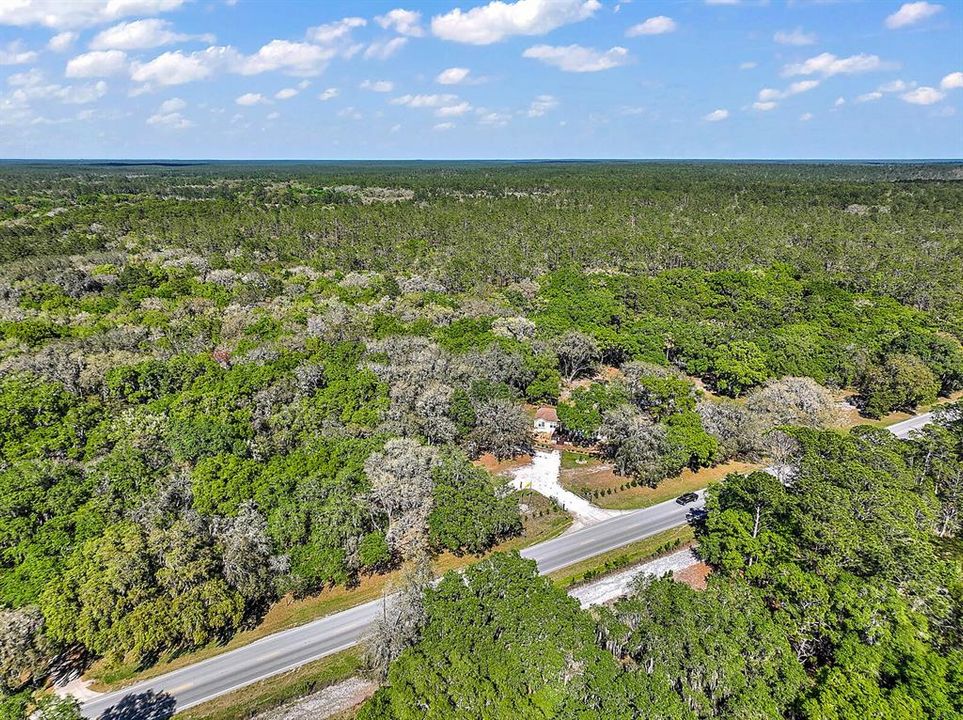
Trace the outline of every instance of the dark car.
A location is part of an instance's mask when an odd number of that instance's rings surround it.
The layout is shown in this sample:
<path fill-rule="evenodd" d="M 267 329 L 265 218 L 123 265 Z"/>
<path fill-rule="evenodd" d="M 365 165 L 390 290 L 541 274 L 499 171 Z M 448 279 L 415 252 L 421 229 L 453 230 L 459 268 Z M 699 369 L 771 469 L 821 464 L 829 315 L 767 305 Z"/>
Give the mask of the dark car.
<path fill-rule="evenodd" d="M 698 499 L 698 494 L 694 492 L 689 492 L 679 496 L 676 500 L 676 502 L 681 505 L 685 505 L 693 502 Z"/>
<path fill-rule="evenodd" d="M 695 524 L 701 523 L 707 517 L 708 513 L 705 508 L 691 508 L 686 514 L 686 518 L 687 522 Z"/>

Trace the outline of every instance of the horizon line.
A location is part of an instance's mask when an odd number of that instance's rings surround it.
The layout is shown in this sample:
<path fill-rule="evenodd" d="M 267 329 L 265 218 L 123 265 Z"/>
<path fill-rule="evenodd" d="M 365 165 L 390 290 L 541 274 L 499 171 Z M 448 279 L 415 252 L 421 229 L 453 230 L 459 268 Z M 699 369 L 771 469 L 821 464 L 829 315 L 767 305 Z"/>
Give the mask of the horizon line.
<path fill-rule="evenodd" d="M 569 162 L 735 162 L 848 162 L 852 163 L 871 162 L 925 163 L 929 162 L 950 163 L 963 163 L 963 157 L 751 157 L 578 157 L 477 157 L 441 158 L 418 157 L 404 158 L 377 158 L 373 157 L 357 158 L 254 158 L 152 157 L 63 157 L 55 158 L 33 157 L 14 157 L 0 158 L 0 163 L 142 163 L 277 163 L 373 163 L 406 162 L 436 163 L 495 162 L 501 163 L 514 162 L 536 163 Z"/>

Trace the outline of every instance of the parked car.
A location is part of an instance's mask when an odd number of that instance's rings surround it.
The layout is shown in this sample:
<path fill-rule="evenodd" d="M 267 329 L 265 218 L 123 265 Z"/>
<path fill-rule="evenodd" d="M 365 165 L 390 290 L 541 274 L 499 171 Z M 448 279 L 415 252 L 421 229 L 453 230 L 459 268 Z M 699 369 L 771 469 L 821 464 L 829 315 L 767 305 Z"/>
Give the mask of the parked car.
<path fill-rule="evenodd" d="M 693 502 L 698 499 L 698 494 L 694 492 L 688 492 L 676 498 L 676 502 L 681 505 L 685 505 Z"/>

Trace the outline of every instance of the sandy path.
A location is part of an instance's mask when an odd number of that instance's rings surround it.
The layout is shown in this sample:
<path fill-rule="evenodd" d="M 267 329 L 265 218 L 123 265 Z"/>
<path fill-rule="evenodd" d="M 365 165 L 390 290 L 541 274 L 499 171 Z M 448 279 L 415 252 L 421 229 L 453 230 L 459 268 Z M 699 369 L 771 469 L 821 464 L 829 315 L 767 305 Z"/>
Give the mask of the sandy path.
<path fill-rule="evenodd" d="M 257 715 L 254 720 L 323 720 L 357 705 L 367 699 L 378 688 L 376 683 L 357 677 L 352 677 L 327 687 L 318 692 L 293 702 L 280 708 Z"/>
<path fill-rule="evenodd" d="M 657 577 L 685 569 L 700 562 L 690 548 L 682 550 L 630 568 L 624 571 L 607 576 L 585 585 L 569 590 L 568 594 L 580 601 L 582 608 L 605 603 L 630 593 L 636 580 L 643 575 Z"/>
<path fill-rule="evenodd" d="M 545 496 L 553 498 L 567 511 L 575 516 L 576 522 L 572 529 L 592 525 L 619 514 L 625 511 L 608 510 L 597 507 L 585 499 L 563 488 L 559 481 L 561 461 L 561 454 L 557 451 L 540 451 L 535 453 L 530 464 L 511 471 L 512 485 L 517 489 L 531 489 Z"/>

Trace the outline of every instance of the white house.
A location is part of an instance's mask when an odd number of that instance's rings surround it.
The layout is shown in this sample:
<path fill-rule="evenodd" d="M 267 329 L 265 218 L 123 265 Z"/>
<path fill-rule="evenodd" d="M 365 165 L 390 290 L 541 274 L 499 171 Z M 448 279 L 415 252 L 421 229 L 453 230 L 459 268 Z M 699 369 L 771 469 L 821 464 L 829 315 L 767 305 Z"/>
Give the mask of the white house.
<path fill-rule="evenodd" d="M 543 406 L 537 409 L 534 421 L 534 430 L 539 433 L 552 434 L 558 429 L 559 421 L 555 407 Z"/>

